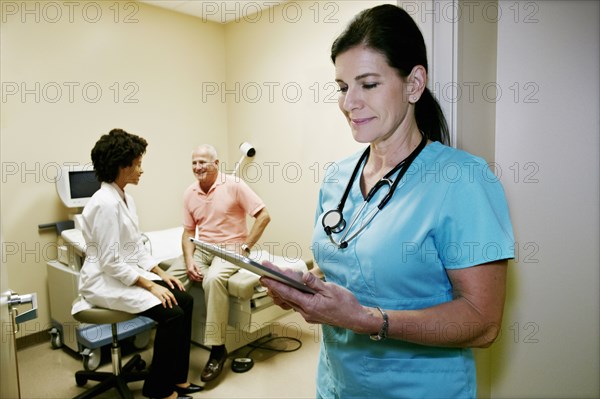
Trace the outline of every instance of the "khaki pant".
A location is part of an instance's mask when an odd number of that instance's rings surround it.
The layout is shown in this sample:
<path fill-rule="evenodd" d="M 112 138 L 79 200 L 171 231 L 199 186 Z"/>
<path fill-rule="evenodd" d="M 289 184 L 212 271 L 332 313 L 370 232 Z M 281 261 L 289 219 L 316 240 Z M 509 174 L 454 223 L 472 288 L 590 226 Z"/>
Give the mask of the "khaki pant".
<path fill-rule="evenodd" d="M 202 287 L 205 295 L 206 311 L 206 325 L 204 341 L 204 345 L 208 346 L 219 345 L 224 345 L 225 343 L 229 314 L 229 302 L 228 283 L 229 277 L 239 270 L 240 268 L 222 259 L 197 248 L 194 253 L 194 261 L 201 271 L 204 277 L 202 283 Z M 191 286 L 192 282 L 189 280 L 183 256 L 180 256 L 167 271 L 167 272 L 181 280 L 187 291 Z"/>

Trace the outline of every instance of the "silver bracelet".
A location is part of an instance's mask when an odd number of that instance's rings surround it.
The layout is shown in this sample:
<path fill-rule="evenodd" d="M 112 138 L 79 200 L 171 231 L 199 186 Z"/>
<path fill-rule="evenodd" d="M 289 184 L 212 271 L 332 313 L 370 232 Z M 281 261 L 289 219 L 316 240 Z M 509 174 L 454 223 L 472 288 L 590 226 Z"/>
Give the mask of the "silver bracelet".
<path fill-rule="evenodd" d="M 370 339 L 375 341 L 379 341 L 384 340 L 387 336 L 389 324 L 389 321 L 387 313 L 383 311 L 380 307 L 376 307 L 382 315 L 383 317 L 383 322 L 381 327 L 378 333 L 370 335 Z"/>

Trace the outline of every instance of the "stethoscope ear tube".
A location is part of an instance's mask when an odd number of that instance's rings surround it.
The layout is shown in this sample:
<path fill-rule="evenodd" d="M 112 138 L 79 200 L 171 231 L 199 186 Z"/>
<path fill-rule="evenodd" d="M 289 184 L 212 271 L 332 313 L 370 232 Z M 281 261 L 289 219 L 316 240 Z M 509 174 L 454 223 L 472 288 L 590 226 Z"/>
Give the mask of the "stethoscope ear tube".
<path fill-rule="evenodd" d="M 384 206 L 388 203 L 400 182 L 416 157 L 418 156 L 425 146 L 427 142 L 427 137 L 423 136 L 422 140 L 417 148 L 402 162 L 406 163 L 400 172 L 391 186 L 389 191 L 386 195 L 382 200 L 378 206 L 379 210 L 383 209 Z M 381 180 L 384 180 L 390 180 L 385 178 Z"/>
<path fill-rule="evenodd" d="M 369 191 L 361 207 L 351 221 L 349 229 L 354 225 L 356 219 L 366 205 L 380 188 L 385 185 L 390 186 L 389 190 L 378 205 L 377 210 L 359 230 L 353 234 L 347 239 L 348 230 L 344 235 L 338 244 L 333 238 L 332 233 L 340 233 L 345 229 L 346 223 L 343 217 L 343 209 L 353 183 L 357 175 L 362 163 L 368 155 L 371 148 L 367 147 L 361 156 L 352 174 L 337 208 L 329 211 L 324 214 L 322 220 L 322 224 L 325 232 L 329 237 L 331 241 L 341 249 L 347 248 L 349 241 L 358 235 L 375 216 L 389 201 L 392 197 L 399 183 L 413 162 L 426 145 L 427 139 L 424 135 L 421 141 L 417 148 L 405 159 L 400 162 Z M 402 168 L 392 184 L 390 177 L 400 169 Z"/>

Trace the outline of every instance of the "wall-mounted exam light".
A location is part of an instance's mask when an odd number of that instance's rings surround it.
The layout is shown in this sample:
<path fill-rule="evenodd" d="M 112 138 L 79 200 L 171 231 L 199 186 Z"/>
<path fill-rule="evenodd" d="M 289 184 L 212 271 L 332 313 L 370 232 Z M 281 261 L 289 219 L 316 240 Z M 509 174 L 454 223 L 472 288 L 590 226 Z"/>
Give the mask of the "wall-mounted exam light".
<path fill-rule="evenodd" d="M 239 168 L 241 164 L 246 157 L 250 158 L 255 156 L 256 152 L 255 148 L 249 143 L 248 142 L 244 142 L 240 144 L 239 148 L 243 155 L 237 163 L 235 169 L 234 175 L 237 176 Z"/>
<path fill-rule="evenodd" d="M 256 151 L 255 149 L 251 144 L 247 142 L 243 142 L 239 147 L 241 152 L 246 156 L 249 157 L 254 157 L 255 153 L 256 155 Z"/>

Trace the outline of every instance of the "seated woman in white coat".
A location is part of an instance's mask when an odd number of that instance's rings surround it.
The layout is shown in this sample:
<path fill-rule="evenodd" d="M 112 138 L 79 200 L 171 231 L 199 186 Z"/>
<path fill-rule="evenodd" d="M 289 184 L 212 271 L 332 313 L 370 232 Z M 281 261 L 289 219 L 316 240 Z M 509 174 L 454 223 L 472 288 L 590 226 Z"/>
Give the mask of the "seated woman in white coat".
<path fill-rule="evenodd" d="M 178 398 L 199 391 L 203 388 L 188 382 L 192 308 L 194 299 L 186 293 L 180 281 L 162 270 L 143 245 L 133 198 L 124 191 L 126 184 L 138 185 L 142 171 L 141 163 L 148 144 L 145 139 L 118 129 L 114 129 L 98 140 L 91 152 L 92 160 L 97 177 L 102 182 L 101 187 L 93 196 L 85 207 L 82 214 L 82 231 L 86 244 L 86 259 L 81 270 L 79 286 L 80 300 L 73 305 L 72 314 L 96 306 L 146 316 L 158 323 L 154 342 L 153 359 L 149 375 L 143 386 L 143 396 L 155 398 Z"/>

